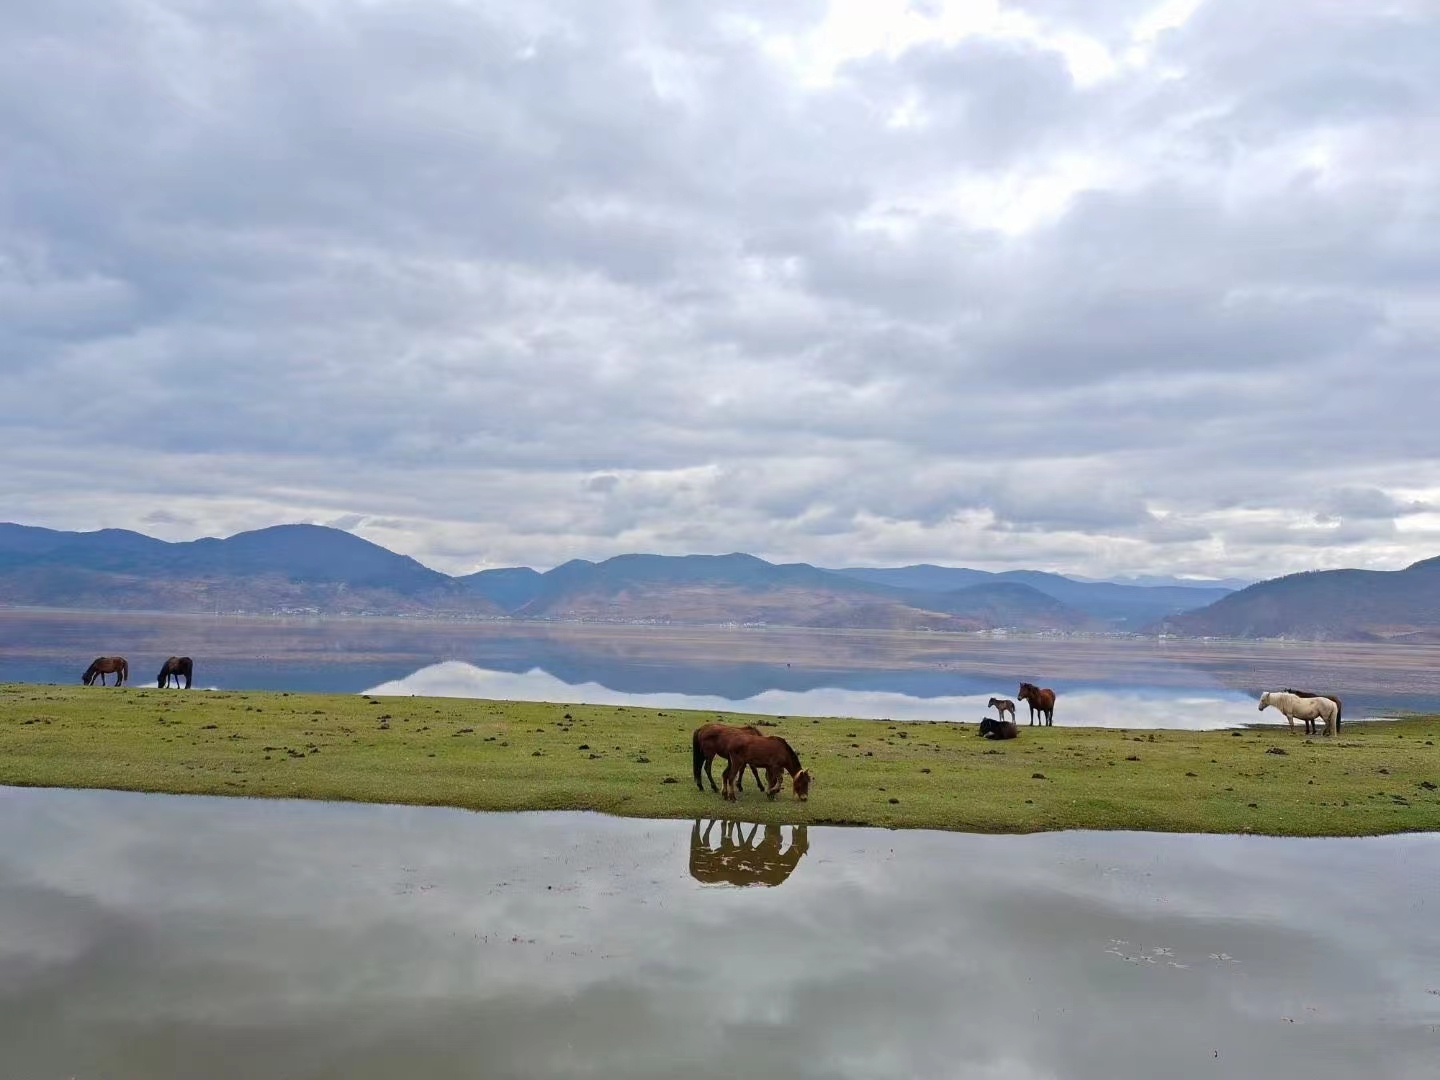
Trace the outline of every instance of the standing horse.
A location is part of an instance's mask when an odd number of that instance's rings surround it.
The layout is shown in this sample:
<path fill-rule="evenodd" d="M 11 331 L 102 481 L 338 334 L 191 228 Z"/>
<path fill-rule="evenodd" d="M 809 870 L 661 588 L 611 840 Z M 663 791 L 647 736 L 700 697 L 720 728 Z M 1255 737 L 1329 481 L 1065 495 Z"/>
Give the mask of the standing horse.
<path fill-rule="evenodd" d="M 1290 731 L 1294 734 L 1294 722 L 1297 717 L 1304 721 L 1306 734 L 1315 735 L 1315 721 L 1324 720 L 1326 726 L 1325 735 L 1334 736 L 1339 710 L 1335 702 L 1327 697 L 1304 697 L 1284 691 L 1270 691 L 1261 694 L 1259 701 L 1259 710 L 1263 712 L 1268 707 L 1272 706 L 1289 720 Z"/>
<path fill-rule="evenodd" d="M 1338 732 L 1342 726 L 1343 712 L 1343 705 L 1341 699 L 1332 695 L 1322 694 L 1290 688 L 1286 688 L 1284 692 L 1303 698 L 1310 698 L 1323 697 L 1335 703 L 1336 709 L 1335 729 Z"/>
<path fill-rule="evenodd" d="M 703 793 L 704 787 L 701 781 L 702 766 L 713 793 L 718 790 L 713 777 L 712 767 L 713 759 L 716 755 L 729 759 L 729 747 L 737 733 L 761 734 L 758 728 L 751 725 L 737 726 L 714 722 L 698 727 L 692 735 L 692 756 L 695 781 L 699 790 Z M 751 770 L 757 787 L 763 787 L 757 767 L 752 766 Z M 743 770 L 737 786 L 743 789 Z"/>
<path fill-rule="evenodd" d="M 193 666 L 192 658 L 171 656 L 164 663 L 157 677 L 157 688 L 168 688 L 172 679 L 178 689 L 182 676 L 185 689 L 191 689 Z"/>
<path fill-rule="evenodd" d="M 768 736 L 741 730 L 730 744 L 727 767 L 722 777 L 722 796 L 729 801 L 736 801 L 738 790 L 736 780 L 748 766 L 753 770 L 757 765 L 767 770 L 766 795 L 772 800 L 783 785 L 783 773 L 790 773 L 795 797 L 802 801 L 807 800 L 812 775 L 802 767 L 797 754 L 784 739 L 778 736 Z"/>
<path fill-rule="evenodd" d="M 1008 699 L 991 697 L 987 705 L 987 709 L 992 707 L 997 709 L 997 715 L 998 719 L 1003 721 L 1006 712 L 1009 712 L 1011 721 L 1015 721 L 1015 703 Z"/>
<path fill-rule="evenodd" d="M 98 678 L 104 686 L 106 674 L 114 674 L 116 678 L 115 686 L 121 686 L 128 676 L 128 664 L 124 657 L 98 657 L 91 663 L 82 676 L 82 683 L 87 686 L 91 685 Z"/>
<path fill-rule="evenodd" d="M 1027 702 L 1030 708 L 1030 725 L 1035 725 L 1037 712 L 1043 717 L 1045 726 L 1053 726 L 1053 714 L 1056 697 L 1053 689 L 1039 687 L 1032 683 L 1022 682 L 1017 693 L 1019 699 Z"/>

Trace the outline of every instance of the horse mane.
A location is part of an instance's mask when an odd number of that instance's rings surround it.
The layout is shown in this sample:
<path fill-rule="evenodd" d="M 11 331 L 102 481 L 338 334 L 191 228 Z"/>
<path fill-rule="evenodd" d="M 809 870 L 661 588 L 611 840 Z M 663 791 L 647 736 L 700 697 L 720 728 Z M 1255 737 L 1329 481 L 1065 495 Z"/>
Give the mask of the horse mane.
<path fill-rule="evenodd" d="M 797 754 L 786 740 L 782 736 L 774 736 L 784 747 L 794 768 L 798 770 L 802 768 L 800 761 Z"/>

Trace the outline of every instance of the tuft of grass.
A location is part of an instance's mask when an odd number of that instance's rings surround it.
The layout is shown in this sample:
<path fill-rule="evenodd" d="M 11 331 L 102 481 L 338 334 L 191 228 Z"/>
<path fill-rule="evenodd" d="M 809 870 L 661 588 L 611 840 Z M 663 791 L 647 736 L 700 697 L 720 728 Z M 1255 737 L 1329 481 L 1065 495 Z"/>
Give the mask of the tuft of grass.
<path fill-rule="evenodd" d="M 816 778 L 810 801 L 797 803 L 789 792 L 770 802 L 749 783 L 739 804 L 726 803 L 691 780 L 690 732 L 714 713 L 504 701 L 172 690 L 0 684 L 0 784 L 442 805 L 481 810 L 589 810 L 645 818 L 731 817 L 763 822 L 848 824 L 1014 833 L 1076 828 L 1292 835 L 1366 835 L 1440 828 L 1440 717 L 1346 725 L 1337 739 L 1305 738 L 1278 726 L 1211 732 L 1025 727 L 1017 740 L 995 744 L 976 737 L 976 726 L 828 718 L 763 718 L 790 741 Z"/>

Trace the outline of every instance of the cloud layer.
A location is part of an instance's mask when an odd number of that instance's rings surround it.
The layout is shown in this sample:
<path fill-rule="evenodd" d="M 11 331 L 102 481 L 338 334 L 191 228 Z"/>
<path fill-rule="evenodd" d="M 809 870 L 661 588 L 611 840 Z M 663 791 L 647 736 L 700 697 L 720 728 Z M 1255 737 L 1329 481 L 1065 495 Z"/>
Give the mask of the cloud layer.
<path fill-rule="evenodd" d="M 1440 449 L 1423 409 L 1440 395 L 1440 12 L 1427 2 L 1198 2 L 753 3 L 436 0 L 266 0 L 240 8 L 213 0 L 49 0 L 19 5 L 0 43 L 0 415 L 0 517 L 64 527 L 128 526 L 175 539 L 298 519 L 335 523 L 449 571 L 633 551 L 754 553 L 830 564 L 929 561 L 1078 572 L 1264 575 L 1323 565 L 1394 567 L 1440 551 Z"/>

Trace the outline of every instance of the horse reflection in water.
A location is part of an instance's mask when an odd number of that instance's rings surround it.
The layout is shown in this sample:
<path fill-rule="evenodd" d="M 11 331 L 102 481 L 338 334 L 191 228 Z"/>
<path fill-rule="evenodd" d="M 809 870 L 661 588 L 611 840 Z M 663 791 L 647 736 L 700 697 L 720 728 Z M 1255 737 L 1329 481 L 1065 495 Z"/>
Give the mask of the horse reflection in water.
<path fill-rule="evenodd" d="M 727 820 L 720 821 L 719 847 L 711 847 L 711 834 L 716 822 L 712 820 L 705 822 L 702 835 L 702 819 L 695 819 L 692 830 L 689 865 L 690 875 L 701 883 L 737 886 L 778 886 L 788 878 L 808 849 L 807 827 L 803 825 L 792 826 L 790 845 L 782 851 L 782 826 L 749 824 L 749 833 L 745 832 L 746 824 Z"/>

